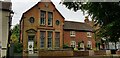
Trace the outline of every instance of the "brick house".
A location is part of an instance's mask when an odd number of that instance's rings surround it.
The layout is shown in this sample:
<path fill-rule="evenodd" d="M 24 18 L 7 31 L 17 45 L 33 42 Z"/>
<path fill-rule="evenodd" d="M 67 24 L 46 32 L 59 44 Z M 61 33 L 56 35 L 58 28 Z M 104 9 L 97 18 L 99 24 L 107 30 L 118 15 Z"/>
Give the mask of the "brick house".
<path fill-rule="evenodd" d="M 27 11 L 23 13 L 22 17 L 20 21 L 20 40 L 23 44 L 23 55 L 27 54 L 24 52 L 28 51 L 28 54 L 33 54 L 34 49 L 42 50 L 44 49 L 48 50 L 55 49 L 62 49 L 63 45 L 63 32 L 64 18 L 57 9 L 56 9 L 54 4 L 53 3 L 46 0 L 45 1 L 41 0 L 43 1 L 39 2 L 34 6 Z"/>
<path fill-rule="evenodd" d="M 95 42 L 93 38 L 93 34 L 92 30 L 93 32 L 92 26 L 91 28 L 88 24 L 80 22 L 66 21 L 65 20 L 64 27 L 64 44 L 70 46 L 68 47 L 72 47 L 77 48 L 78 47 L 78 43 L 81 42 L 85 44 L 81 47 L 83 48 L 87 48 L 88 47 L 92 49 L 93 48 L 95 48 Z"/>
<path fill-rule="evenodd" d="M 74 40 L 75 42 L 75 46 L 76 48 L 79 41 L 83 41 L 85 44 L 86 47 L 87 43 L 90 43 L 91 48 L 94 48 L 94 40 L 92 36 L 92 28 L 88 25 L 84 23 L 79 22 L 75 22 L 65 21 L 64 23 L 64 18 L 61 14 L 56 8 L 54 4 L 49 0 L 41 0 L 43 1 L 39 2 L 34 6 L 27 11 L 23 13 L 22 17 L 20 21 L 20 42 L 23 43 L 23 55 L 26 56 L 27 54 L 33 54 L 35 49 L 39 50 L 38 51 L 46 49 L 44 50 L 52 50 L 59 49 L 63 49 L 63 44 L 69 43 L 68 44 L 70 45 L 68 46 L 72 46 L 69 44 L 71 44 L 70 42 L 72 41 L 74 45 Z M 72 33 L 73 33 L 73 34 L 69 34 Z M 74 34 L 75 33 L 75 36 Z M 28 50 L 28 53 L 27 52 Z"/>

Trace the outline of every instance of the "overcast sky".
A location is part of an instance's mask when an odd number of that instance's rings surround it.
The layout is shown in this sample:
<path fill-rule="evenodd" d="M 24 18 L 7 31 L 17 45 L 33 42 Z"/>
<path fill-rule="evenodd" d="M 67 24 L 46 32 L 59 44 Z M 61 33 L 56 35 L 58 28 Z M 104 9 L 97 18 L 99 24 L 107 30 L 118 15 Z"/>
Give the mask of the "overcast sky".
<path fill-rule="evenodd" d="M 22 13 L 23 13 L 29 9 L 41 0 L 12 0 L 12 9 L 14 12 L 14 14 L 12 24 L 13 26 L 18 23 L 19 23 L 20 19 L 21 19 Z M 62 0 L 52 0 L 52 1 L 55 5 L 58 10 L 65 18 L 65 20 L 69 21 L 73 21 L 84 22 L 84 17 L 85 17 L 81 11 L 80 10 L 76 12 L 73 11 L 66 8 L 64 5 L 58 3 Z"/>

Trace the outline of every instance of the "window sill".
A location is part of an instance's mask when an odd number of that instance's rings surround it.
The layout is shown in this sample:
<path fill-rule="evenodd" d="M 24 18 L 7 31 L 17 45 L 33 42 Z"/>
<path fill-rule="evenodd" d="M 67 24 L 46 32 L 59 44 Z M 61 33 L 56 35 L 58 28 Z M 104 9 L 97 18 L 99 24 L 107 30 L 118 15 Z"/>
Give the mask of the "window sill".
<path fill-rule="evenodd" d="M 52 25 L 48 25 L 48 27 L 54 27 Z"/>
<path fill-rule="evenodd" d="M 93 37 L 91 36 L 86 36 L 89 37 Z"/>
<path fill-rule="evenodd" d="M 39 25 L 45 27 L 47 25 Z"/>
<path fill-rule="evenodd" d="M 70 35 L 70 37 L 77 37 L 74 35 Z"/>

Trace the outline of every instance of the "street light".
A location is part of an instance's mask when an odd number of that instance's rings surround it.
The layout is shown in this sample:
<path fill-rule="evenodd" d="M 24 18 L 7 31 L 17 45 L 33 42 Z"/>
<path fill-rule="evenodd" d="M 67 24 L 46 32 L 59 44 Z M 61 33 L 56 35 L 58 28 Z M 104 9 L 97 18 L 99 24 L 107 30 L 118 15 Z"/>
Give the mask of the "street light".
<path fill-rule="evenodd" d="M 9 58 L 10 54 L 9 56 L 10 51 L 9 53 L 10 42 L 11 32 L 10 28 L 11 29 L 12 18 L 14 14 L 15 13 L 11 10 L 9 14 L 9 23 L 8 21 L 9 25 L 9 29 L 8 40 L 7 49 L 8 47 L 7 52 L 7 58 Z"/>

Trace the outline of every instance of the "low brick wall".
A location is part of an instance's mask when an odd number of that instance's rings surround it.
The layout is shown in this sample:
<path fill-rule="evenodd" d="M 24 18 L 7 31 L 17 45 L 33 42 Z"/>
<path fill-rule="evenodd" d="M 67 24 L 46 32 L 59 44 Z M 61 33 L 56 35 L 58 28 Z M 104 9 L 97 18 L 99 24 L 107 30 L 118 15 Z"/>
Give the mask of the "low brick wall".
<path fill-rule="evenodd" d="M 39 56 L 73 56 L 73 51 L 71 50 L 40 50 L 39 52 Z"/>
<path fill-rule="evenodd" d="M 94 51 L 94 55 L 110 55 L 111 53 L 111 51 L 109 50 L 97 50 L 99 51 Z"/>
<path fill-rule="evenodd" d="M 75 56 L 89 56 L 89 51 L 74 51 L 73 54 Z"/>
<path fill-rule="evenodd" d="M 87 56 L 100 55 L 110 55 L 111 53 L 111 51 L 109 50 L 102 50 L 94 51 L 92 50 L 80 51 L 66 50 L 38 50 L 40 51 L 36 54 L 39 56 L 64 56 L 62 57 L 67 56 L 71 56 L 69 57 L 74 56 L 78 57 L 81 56 Z M 117 51 L 117 54 L 120 54 L 120 51 Z M 24 56 L 25 56 L 25 55 L 24 54 Z"/>
<path fill-rule="evenodd" d="M 94 54 L 94 50 L 89 50 L 89 56 L 93 56 Z"/>
<path fill-rule="evenodd" d="M 73 54 L 75 56 L 93 56 L 94 55 L 94 51 L 90 50 L 86 51 L 74 51 Z"/>
<path fill-rule="evenodd" d="M 120 50 L 119 50 L 115 52 L 117 53 L 116 54 L 120 55 Z"/>
<path fill-rule="evenodd" d="M 39 52 L 39 56 L 93 56 L 94 55 L 94 51 L 92 50 L 83 51 L 79 51 L 67 50 L 40 50 Z"/>

